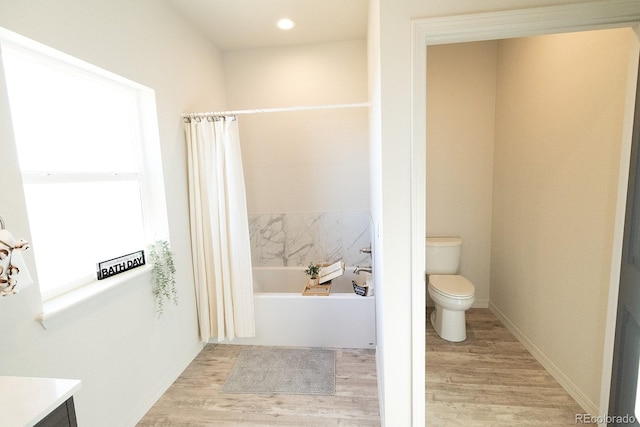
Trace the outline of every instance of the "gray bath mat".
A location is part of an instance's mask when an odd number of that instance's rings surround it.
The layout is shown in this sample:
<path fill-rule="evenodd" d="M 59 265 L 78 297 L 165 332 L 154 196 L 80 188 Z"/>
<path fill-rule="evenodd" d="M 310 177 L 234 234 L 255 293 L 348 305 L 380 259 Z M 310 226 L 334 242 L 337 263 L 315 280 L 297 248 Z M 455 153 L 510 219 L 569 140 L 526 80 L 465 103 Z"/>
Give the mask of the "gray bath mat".
<path fill-rule="evenodd" d="M 253 347 L 242 350 L 230 375 L 222 389 L 222 393 L 261 393 L 294 394 L 333 395 L 335 391 L 335 350 L 310 348 L 258 347 Z"/>

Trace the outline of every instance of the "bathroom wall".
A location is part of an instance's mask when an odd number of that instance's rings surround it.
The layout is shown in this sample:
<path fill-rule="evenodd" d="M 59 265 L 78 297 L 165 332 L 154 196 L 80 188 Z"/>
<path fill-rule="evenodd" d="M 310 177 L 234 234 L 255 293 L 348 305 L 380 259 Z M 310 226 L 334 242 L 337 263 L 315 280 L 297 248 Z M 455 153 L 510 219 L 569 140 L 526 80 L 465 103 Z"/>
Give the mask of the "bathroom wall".
<path fill-rule="evenodd" d="M 238 115 L 238 119 L 245 177 L 254 265 L 277 266 L 305 266 L 311 261 L 330 261 L 343 258 L 347 265 L 369 264 L 372 258 L 357 251 L 370 243 L 368 140 L 368 114 L 366 108 L 354 108 Z M 224 59 L 229 109 L 251 109 L 360 103 L 367 101 L 366 66 L 366 44 L 364 40 L 275 48 L 255 49 L 225 52 Z"/>
<path fill-rule="evenodd" d="M 74 399 L 79 426 L 133 426 L 200 350 L 191 268 L 187 194 L 185 145 L 180 112 L 192 110 L 208 110 L 225 107 L 222 60 L 215 48 L 164 2 L 153 0 L 113 0 L 105 1 L 59 0 L 52 2 L 25 0 L 20 2 L 0 0 L 0 26 L 23 35 L 152 88 L 156 91 L 159 127 L 171 244 L 174 256 L 179 297 L 179 306 L 168 305 L 162 318 L 156 318 L 150 275 L 144 274 L 133 279 L 117 290 L 106 295 L 97 303 L 86 303 L 57 325 L 45 331 L 36 318 L 42 310 L 37 284 L 27 288 L 15 296 L 0 299 L 0 375 L 73 378 L 82 380 L 82 387 Z M 0 214 L 14 235 L 30 239 L 7 103 L 4 83 L 0 84 L 0 181 L 4 196 L 0 206 Z M 32 252 L 26 252 L 27 261 L 33 263 Z"/>
<path fill-rule="evenodd" d="M 616 202 L 626 88 L 630 63 L 637 63 L 637 49 L 631 50 L 633 33 L 629 28 L 596 32 L 557 35 L 501 41 L 498 47 L 498 91 L 496 111 L 496 130 L 491 265 L 491 305 L 517 330 L 575 387 L 572 391 L 592 408 L 597 408 L 599 401 L 605 326 Z"/>
<path fill-rule="evenodd" d="M 460 273 L 473 282 L 476 290 L 474 307 L 487 307 L 489 302 L 491 237 L 491 218 L 493 183 L 493 157 L 495 132 L 496 69 L 497 62 L 497 41 L 443 45 L 432 45 L 427 48 L 427 109 L 426 224 L 427 236 L 461 236 L 463 243 Z"/>

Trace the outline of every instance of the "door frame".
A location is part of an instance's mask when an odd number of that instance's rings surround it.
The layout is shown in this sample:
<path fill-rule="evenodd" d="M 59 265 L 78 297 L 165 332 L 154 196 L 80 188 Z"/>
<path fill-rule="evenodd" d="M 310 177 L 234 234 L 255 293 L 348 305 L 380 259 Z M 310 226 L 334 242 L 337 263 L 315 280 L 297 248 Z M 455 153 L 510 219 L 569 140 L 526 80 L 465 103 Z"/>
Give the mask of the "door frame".
<path fill-rule="evenodd" d="M 412 411 L 413 426 L 424 426 L 425 406 L 425 327 L 426 310 L 424 302 L 426 295 L 425 268 L 426 172 L 426 77 L 427 45 L 503 39 L 520 37 L 624 27 L 638 27 L 640 23 L 640 3 L 636 0 L 608 0 L 603 1 L 483 13 L 412 20 L 411 130 L 412 172 L 412 206 L 411 210 L 412 242 Z M 626 196 L 636 83 L 635 75 L 627 85 L 627 96 L 621 152 L 619 178 L 608 301 L 599 414 L 606 414 L 608 407 L 618 294 Z"/>

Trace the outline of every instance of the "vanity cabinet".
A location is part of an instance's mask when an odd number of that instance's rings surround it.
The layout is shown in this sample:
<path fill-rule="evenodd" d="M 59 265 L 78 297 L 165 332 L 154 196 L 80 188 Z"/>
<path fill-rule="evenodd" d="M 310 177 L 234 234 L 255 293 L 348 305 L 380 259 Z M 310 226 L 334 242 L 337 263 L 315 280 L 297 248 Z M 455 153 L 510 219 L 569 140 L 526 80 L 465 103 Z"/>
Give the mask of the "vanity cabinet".
<path fill-rule="evenodd" d="M 60 405 L 34 426 L 37 427 L 77 427 L 77 422 L 75 414 L 75 409 L 72 396 L 70 398 Z"/>
<path fill-rule="evenodd" d="M 4 427 L 77 427 L 73 395 L 79 390 L 81 382 L 77 380 L 21 377 L 0 377 L 0 408 L 1 420 L 0 424 Z"/>

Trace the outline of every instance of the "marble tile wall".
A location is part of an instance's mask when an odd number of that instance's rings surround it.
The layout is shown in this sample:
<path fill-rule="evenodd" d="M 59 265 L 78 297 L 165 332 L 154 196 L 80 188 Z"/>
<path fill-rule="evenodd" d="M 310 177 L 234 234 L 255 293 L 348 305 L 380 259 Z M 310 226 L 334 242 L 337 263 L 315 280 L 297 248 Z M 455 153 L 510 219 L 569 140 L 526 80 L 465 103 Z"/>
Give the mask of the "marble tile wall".
<path fill-rule="evenodd" d="M 347 266 L 370 265 L 371 257 L 367 254 L 361 254 L 359 250 L 370 245 L 371 239 L 370 212 L 327 212 L 264 214 L 249 214 L 249 222 L 253 266 L 307 266 L 310 262 L 335 261 L 342 259 Z"/>

